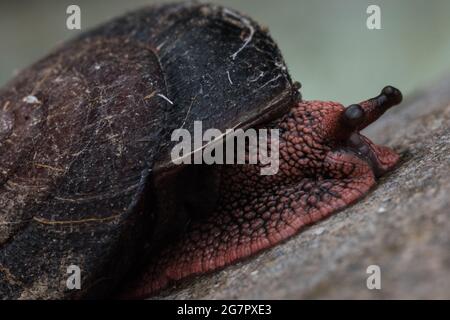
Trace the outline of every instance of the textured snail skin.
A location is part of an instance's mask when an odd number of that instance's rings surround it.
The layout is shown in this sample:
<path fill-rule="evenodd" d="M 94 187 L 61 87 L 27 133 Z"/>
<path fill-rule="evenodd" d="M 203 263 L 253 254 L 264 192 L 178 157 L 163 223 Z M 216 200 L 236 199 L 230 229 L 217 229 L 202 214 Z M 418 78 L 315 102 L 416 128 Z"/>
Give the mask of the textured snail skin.
<path fill-rule="evenodd" d="M 389 148 L 375 145 L 366 138 L 359 134 L 359 130 L 375 120 L 389 107 L 401 100 L 400 91 L 387 86 L 379 97 L 363 102 L 359 105 L 365 117 L 359 121 L 362 125 L 354 127 L 341 123 L 345 109 L 340 103 L 315 101 L 299 102 L 274 127 L 280 129 L 280 170 L 276 175 L 264 176 L 259 174 L 260 167 L 256 165 L 238 165 L 226 166 L 222 172 L 219 205 L 214 214 L 205 219 L 195 222 L 176 244 L 168 248 L 159 256 L 155 257 L 144 275 L 130 287 L 124 297 L 131 298 L 147 297 L 167 286 L 170 282 L 194 275 L 212 271 L 273 246 L 295 234 L 304 227 L 324 218 L 362 198 L 374 186 L 377 176 L 393 168 L 400 157 Z M 389 102 L 376 100 L 386 98 L 384 91 L 394 90 L 398 95 L 398 100 L 390 98 Z"/>

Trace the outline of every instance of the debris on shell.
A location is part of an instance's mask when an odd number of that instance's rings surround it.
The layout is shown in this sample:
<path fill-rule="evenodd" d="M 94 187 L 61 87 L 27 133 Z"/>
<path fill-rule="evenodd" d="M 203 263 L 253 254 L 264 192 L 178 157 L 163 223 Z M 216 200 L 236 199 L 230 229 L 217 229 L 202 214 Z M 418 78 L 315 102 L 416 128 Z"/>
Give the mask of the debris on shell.
<path fill-rule="evenodd" d="M 24 97 L 22 101 L 29 104 L 41 104 L 41 102 L 36 96 L 32 95 L 27 95 L 29 96 Z"/>

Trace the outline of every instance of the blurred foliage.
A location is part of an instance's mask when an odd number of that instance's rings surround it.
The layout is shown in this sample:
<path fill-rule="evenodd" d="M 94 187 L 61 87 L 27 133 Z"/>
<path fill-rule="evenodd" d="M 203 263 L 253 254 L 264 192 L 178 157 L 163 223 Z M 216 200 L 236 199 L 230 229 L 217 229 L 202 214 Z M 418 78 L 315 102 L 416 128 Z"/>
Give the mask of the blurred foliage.
<path fill-rule="evenodd" d="M 397 86 L 407 94 L 442 74 L 450 70 L 450 1 L 446 0 L 372 0 L 302 0 L 222 0 L 217 2 L 245 12 L 270 29 L 271 33 L 280 46 L 294 79 L 303 83 L 302 93 L 306 99 L 336 100 L 348 104 L 375 95 L 387 83 Z M 0 84 L 5 83 L 17 71 L 43 56 L 60 42 L 74 36 L 78 32 L 65 29 L 66 9 L 69 4 L 78 4 L 82 11 L 82 25 L 84 30 L 130 10 L 156 2 L 149 0 L 82 0 L 2 1 L 0 3 Z M 370 3 L 381 6 L 382 30 L 367 30 L 366 25 L 366 9 Z"/>

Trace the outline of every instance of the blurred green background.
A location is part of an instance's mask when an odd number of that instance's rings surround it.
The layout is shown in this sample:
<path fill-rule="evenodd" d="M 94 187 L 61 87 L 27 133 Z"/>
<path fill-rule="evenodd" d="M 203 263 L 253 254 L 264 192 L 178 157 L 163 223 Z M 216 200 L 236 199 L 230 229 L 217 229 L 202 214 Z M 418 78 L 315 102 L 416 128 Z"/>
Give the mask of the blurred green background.
<path fill-rule="evenodd" d="M 302 0 L 221 0 L 216 2 L 243 11 L 270 29 L 271 34 L 280 46 L 293 78 L 303 84 L 302 94 L 307 99 L 334 100 L 349 104 L 377 94 L 382 87 L 388 83 L 397 86 L 407 94 L 445 73 L 450 71 L 450 0 L 372 0 Z M 9 1 L 1 0 L 0 5 L 0 85 L 4 84 L 14 73 L 46 54 L 57 44 L 76 35 L 79 31 L 66 30 L 66 7 L 71 4 L 80 5 L 82 13 L 82 32 L 113 17 L 147 4 L 157 3 L 152 0 L 99 0 L 67 1 L 63 0 Z M 366 25 L 366 9 L 371 3 L 381 6 L 382 30 L 367 30 Z"/>

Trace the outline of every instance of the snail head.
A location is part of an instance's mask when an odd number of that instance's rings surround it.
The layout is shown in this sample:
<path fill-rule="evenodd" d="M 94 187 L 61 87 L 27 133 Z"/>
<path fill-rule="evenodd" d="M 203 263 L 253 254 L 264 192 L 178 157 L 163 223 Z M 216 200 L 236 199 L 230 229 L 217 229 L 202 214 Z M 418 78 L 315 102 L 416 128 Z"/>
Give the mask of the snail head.
<path fill-rule="evenodd" d="M 402 95 L 399 90 L 391 86 L 385 86 L 378 96 L 359 103 L 350 105 L 339 112 L 336 116 L 334 127 L 327 129 L 335 135 L 333 136 L 334 151 L 340 151 L 340 158 L 349 161 L 355 156 L 369 164 L 376 178 L 380 176 L 395 166 L 398 161 L 399 157 L 394 151 L 387 147 L 376 145 L 366 137 L 359 132 L 375 121 L 390 108 L 398 104 L 402 101 Z"/>
<path fill-rule="evenodd" d="M 301 101 L 291 112 L 290 117 L 294 119 L 291 124 L 285 120 L 287 130 L 291 132 L 292 142 L 302 138 L 300 145 L 307 145 L 302 152 L 309 161 L 301 159 L 303 163 L 302 171 L 310 169 L 317 171 L 318 163 L 322 164 L 319 169 L 326 176 L 337 177 L 341 178 L 349 175 L 354 176 L 360 171 L 371 171 L 374 177 L 378 177 L 393 168 L 398 161 L 399 157 L 395 152 L 388 147 L 377 145 L 359 132 L 375 121 L 392 106 L 399 104 L 402 100 L 402 95 L 399 90 L 391 86 L 386 86 L 378 96 L 350 106 L 346 108 L 340 103 L 325 101 Z"/>

